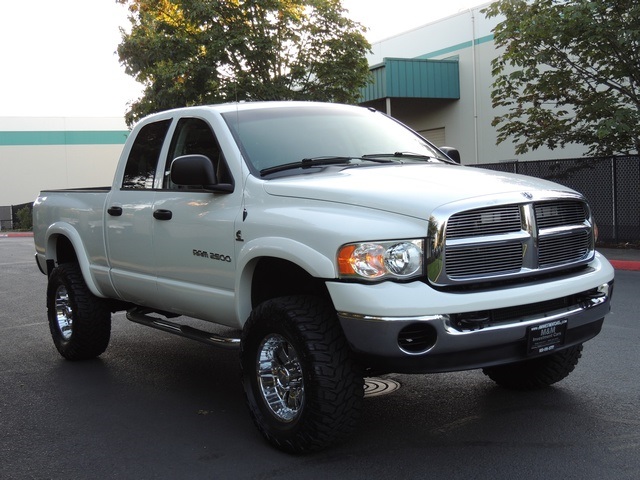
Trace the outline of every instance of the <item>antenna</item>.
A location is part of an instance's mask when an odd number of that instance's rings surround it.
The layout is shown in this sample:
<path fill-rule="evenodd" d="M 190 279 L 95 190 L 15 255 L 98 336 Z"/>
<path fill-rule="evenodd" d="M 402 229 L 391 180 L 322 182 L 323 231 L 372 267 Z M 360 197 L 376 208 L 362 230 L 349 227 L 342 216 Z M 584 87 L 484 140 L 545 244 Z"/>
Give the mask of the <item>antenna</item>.
<path fill-rule="evenodd" d="M 236 141 L 240 142 L 240 132 L 239 109 L 238 88 L 238 81 L 237 76 L 233 76 L 231 72 L 225 72 L 218 69 L 218 74 L 223 77 L 224 77 L 229 81 L 233 82 L 233 96 L 235 100 L 236 113 L 235 128 L 236 132 L 235 133 Z M 245 189 L 246 191 L 247 178 L 250 173 L 249 168 L 245 173 L 244 169 L 246 162 L 242 154 L 242 150 L 238 148 L 241 158 L 241 179 L 242 197 L 241 204 L 243 213 L 242 214 L 242 222 L 246 220 L 248 213 L 246 207 L 246 198 Z M 236 232 L 237 238 L 241 238 L 241 231 Z"/>
<path fill-rule="evenodd" d="M 242 208 L 242 221 L 244 222 L 248 216 L 248 212 L 246 208 L 246 186 L 248 177 L 250 174 L 248 167 L 246 173 L 242 170 L 246 167 L 246 162 L 243 156 L 241 149 L 238 149 L 242 160 L 241 164 L 242 180 L 242 198 L 241 202 Z M 234 82 L 234 92 L 236 112 L 236 127 L 237 141 L 241 140 L 240 139 L 240 130 L 239 111 L 238 88 L 237 77 Z"/>

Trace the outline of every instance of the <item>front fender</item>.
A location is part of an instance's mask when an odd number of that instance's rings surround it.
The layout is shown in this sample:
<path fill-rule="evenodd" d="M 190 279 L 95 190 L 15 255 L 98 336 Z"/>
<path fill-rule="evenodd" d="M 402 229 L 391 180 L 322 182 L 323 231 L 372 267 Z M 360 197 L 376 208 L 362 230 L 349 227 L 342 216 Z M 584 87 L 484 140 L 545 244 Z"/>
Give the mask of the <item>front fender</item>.
<path fill-rule="evenodd" d="M 236 278 L 235 291 L 244 293 L 236 296 L 236 309 L 237 317 L 241 324 L 245 322 L 251 311 L 251 288 L 254 269 L 259 259 L 266 257 L 276 258 L 288 261 L 300 267 L 314 277 L 329 279 L 336 277 L 336 270 L 333 260 L 304 244 L 288 238 L 278 237 L 262 237 L 245 243 L 238 253 L 238 274 Z"/>

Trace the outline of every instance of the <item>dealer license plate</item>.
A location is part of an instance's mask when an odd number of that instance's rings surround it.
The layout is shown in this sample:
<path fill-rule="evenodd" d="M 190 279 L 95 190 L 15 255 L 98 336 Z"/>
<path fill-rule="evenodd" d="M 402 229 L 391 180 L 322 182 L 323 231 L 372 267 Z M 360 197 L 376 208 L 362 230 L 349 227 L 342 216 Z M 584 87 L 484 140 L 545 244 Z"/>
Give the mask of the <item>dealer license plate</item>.
<path fill-rule="evenodd" d="M 529 327 L 527 331 L 528 354 L 538 354 L 551 351 L 564 344 L 568 319 L 561 319 L 555 321 Z"/>

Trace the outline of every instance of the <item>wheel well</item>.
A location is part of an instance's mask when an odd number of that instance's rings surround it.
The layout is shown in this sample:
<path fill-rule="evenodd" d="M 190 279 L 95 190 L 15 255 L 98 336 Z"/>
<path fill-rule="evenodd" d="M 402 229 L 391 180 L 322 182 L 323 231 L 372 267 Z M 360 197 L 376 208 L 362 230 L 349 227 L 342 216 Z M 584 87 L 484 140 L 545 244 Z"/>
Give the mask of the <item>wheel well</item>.
<path fill-rule="evenodd" d="M 56 264 L 78 262 L 77 256 L 74 248 L 71 242 L 68 238 L 63 236 L 59 236 L 56 240 Z"/>
<path fill-rule="evenodd" d="M 296 295 L 315 295 L 330 299 L 326 286 L 322 280 L 314 277 L 297 265 L 288 261 L 276 258 L 267 257 L 259 260 L 255 268 L 252 281 L 251 296 L 252 308 L 269 299 L 285 296 Z"/>
<path fill-rule="evenodd" d="M 47 275 L 50 275 L 55 267 L 63 263 L 78 263 L 78 258 L 74 248 L 70 240 L 66 237 L 62 235 L 56 235 L 49 238 L 47 249 L 48 253 L 46 263 Z M 53 257 L 51 257 L 49 252 L 53 252 Z"/>

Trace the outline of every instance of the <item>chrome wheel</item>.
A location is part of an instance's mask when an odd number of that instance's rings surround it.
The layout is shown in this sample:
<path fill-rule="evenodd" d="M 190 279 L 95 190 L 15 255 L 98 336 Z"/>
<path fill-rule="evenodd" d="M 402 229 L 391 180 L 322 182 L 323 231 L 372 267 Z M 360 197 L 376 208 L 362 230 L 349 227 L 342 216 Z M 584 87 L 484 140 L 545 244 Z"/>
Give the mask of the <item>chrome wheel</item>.
<path fill-rule="evenodd" d="M 258 382 L 262 396 L 273 415 L 282 421 L 289 422 L 294 421 L 302 410 L 304 401 L 304 384 L 302 368 L 298 355 L 293 346 L 282 335 L 272 334 L 263 340 L 258 351 L 257 362 Z"/>
<path fill-rule="evenodd" d="M 69 340 L 72 334 L 73 326 L 73 311 L 70 302 L 69 295 L 65 286 L 61 285 L 56 289 L 55 300 L 56 316 L 58 328 L 64 340 Z"/>
<path fill-rule="evenodd" d="M 65 358 L 69 360 L 83 360 L 97 357 L 104 352 L 109 343 L 111 327 L 111 313 L 108 301 L 94 296 L 87 287 L 79 266 L 75 263 L 62 263 L 53 269 L 49 277 L 47 288 L 47 317 L 52 338 L 58 352 Z"/>
<path fill-rule="evenodd" d="M 275 447 L 290 453 L 305 453 L 320 450 L 346 437 L 355 427 L 362 407 L 363 383 L 361 369 L 352 359 L 352 354 L 331 302 L 314 296 L 301 295 L 275 298 L 262 302 L 252 312 L 244 326 L 240 348 L 240 360 L 245 397 L 253 420 L 261 434 Z"/>

